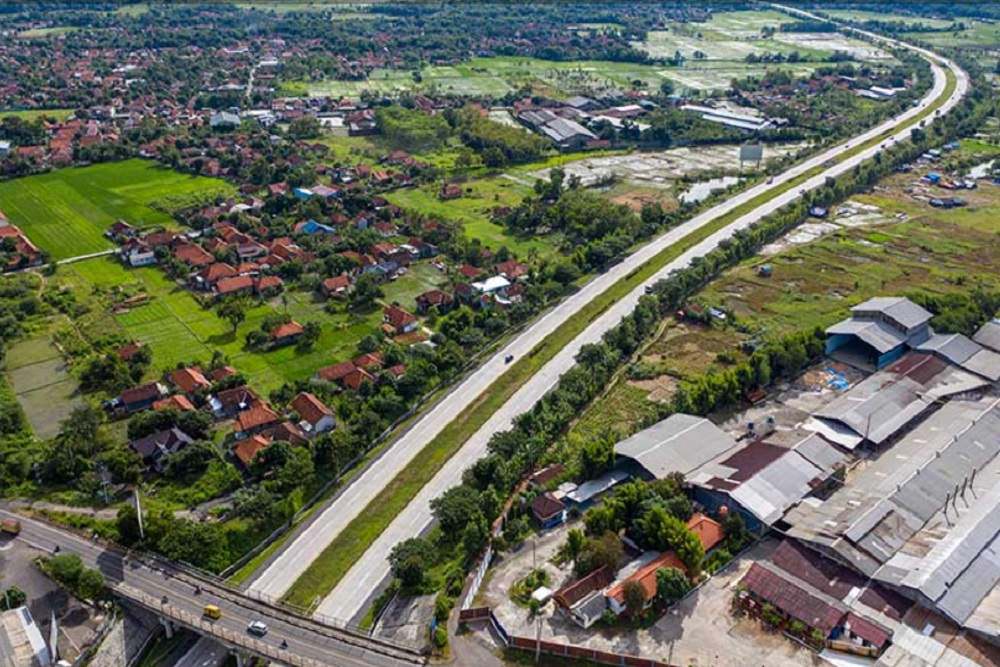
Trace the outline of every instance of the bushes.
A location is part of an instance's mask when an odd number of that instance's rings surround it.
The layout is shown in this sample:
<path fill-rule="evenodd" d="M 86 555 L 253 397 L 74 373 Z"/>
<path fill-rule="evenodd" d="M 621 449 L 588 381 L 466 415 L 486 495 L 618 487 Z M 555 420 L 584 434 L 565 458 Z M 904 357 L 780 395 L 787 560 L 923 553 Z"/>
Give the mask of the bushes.
<path fill-rule="evenodd" d="M 97 570 L 85 568 L 79 556 L 75 554 L 62 554 L 39 562 L 39 566 L 50 576 L 74 594 L 84 599 L 95 600 L 102 596 L 105 591 L 105 583 L 103 575 Z"/>

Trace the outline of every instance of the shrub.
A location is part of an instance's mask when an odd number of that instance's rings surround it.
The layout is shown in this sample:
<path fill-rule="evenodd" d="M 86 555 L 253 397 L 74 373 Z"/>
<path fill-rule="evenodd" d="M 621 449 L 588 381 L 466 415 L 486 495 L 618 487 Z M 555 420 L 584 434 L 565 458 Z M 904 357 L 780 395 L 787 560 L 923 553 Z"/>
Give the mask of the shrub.
<path fill-rule="evenodd" d="M 21 589 L 15 586 L 6 589 L 0 599 L 0 610 L 10 610 L 24 605 L 27 600 L 27 594 Z"/>
<path fill-rule="evenodd" d="M 448 644 L 448 637 L 446 628 L 439 624 L 434 631 L 434 644 L 437 649 L 444 649 Z"/>

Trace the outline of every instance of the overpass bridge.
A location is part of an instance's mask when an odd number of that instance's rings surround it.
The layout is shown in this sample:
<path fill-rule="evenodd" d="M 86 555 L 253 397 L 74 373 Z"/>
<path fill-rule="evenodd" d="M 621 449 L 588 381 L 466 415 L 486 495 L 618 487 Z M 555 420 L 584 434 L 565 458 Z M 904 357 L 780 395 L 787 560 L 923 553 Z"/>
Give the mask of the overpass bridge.
<path fill-rule="evenodd" d="M 85 566 L 99 570 L 113 594 L 143 607 L 157 615 L 170 637 L 177 628 L 185 628 L 223 645 L 236 656 L 241 667 L 246 657 L 256 656 L 293 667 L 408 667 L 425 664 L 425 657 L 418 648 L 371 637 L 335 621 L 296 613 L 259 594 L 248 594 L 204 573 L 177 565 L 150 555 L 124 551 L 118 547 L 0 509 L 0 518 L 17 518 L 23 528 L 17 539 L 48 553 L 73 553 L 80 556 Z M 251 636 L 247 631 L 248 624 L 254 620 L 266 623 L 269 630 L 264 637 Z M 202 614 L 207 604 L 218 606 L 222 612 L 221 618 L 212 620 Z"/>

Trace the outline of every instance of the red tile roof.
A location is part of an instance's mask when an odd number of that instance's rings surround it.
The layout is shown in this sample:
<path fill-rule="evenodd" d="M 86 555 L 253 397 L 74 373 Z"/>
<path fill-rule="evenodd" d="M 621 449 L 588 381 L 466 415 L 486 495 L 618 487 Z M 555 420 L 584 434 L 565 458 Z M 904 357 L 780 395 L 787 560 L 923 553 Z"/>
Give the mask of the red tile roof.
<path fill-rule="evenodd" d="M 187 397 L 183 395 L 172 395 L 170 397 L 154 402 L 153 409 L 155 411 L 171 409 L 181 411 L 195 411 L 196 409 Z"/>
<path fill-rule="evenodd" d="M 291 407 L 300 417 L 303 420 L 314 426 L 320 422 L 325 417 L 333 417 L 333 411 L 312 394 L 307 392 L 300 392 L 292 402 Z"/>
<path fill-rule="evenodd" d="M 206 389 L 212 385 L 203 374 L 199 367 L 193 367 L 179 369 L 169 374 L 169 380 L 186 394 L 191 394 L 201 389 Z"/>
<path fill-rule="evenodd" d="M 720 543 L 724 538 L 724 530 L 721 524 L 701 513 L 695 513 L 687 523 L 687 528 L 698 536 L 706 553 Z"/>
<path fill-rule="evenodd" d="M 332 382 L 340 381 L 357 368 L 353 362 L 347 361 L 323 368 L 317 371 L 316 375 L 325 381 Z"/>
<path fill-rule="evenodd" d="M 139 403 L 155 398 L 159 398 L 160 394 L 160 386 L 155 382 L 132 388 L 126 390 L 121 393 L 121 399 L 124 404 Z"/>
<path fill-rule="evenodd" d="M 384 321 L 397 330 L 399 330 L 416 321 L 415 316 L 396 306 L 388 306 L 384 308 Z"/>
<path fill-rule="evenodd" d="M 267 405 L 261 404 L 239 413 L 236 418 L 236 424 L 235 431 L 245 431 L 271 424 L 280 420 L 279 416 L 271 409 Z"/>
<path fill-rule="evenodd" d="M 271 333 L 271 339 L 274 340 L 295 336 L 303 333 L 303 327 L 294 321 L 290 321 L 279 326 Z"/>
<path fill-rule="evenodd" d="M 253 279 L 248 275 L 237 276 L 224 278 L 215 283 L 218 294 L 225 294 L 248 290 L 253 288 Z"/>
<path fill-rule="evenodd" d="M 215 282 L 224 278 L 236 276 L 238 272 L 232 266 L 226 263 L 216 263 L 202 269 L 198 275 L 204 280 L 208 282 Z"/>
<path fill-rule="evenodd" d="M 175 251 L 175 257 L 179 260 L 187 263 L 192 266 L 204 266 L 215 262 L 215 258 L 200 246 L 191 244 L 178 247 Z"/>
<path fill-rule="evenodd" d="M 672 567 L 686 572 L 684 565 L 671 550 L 662 554 L 642 567 L 629 577 L 617 583 L 606 591 L 605 596 L 614 599 L 620 604 L 624 605 L 625 601 L 624 596 L 625 585 L 630 581 L 638 581 L 644 588 L 647 602 L 656 595 L 656 574 L 658 570 Z"/>
<path fill-rule="evenodd" d="M 233 448 L 233 453 L 244 465 L 248 465 L 252 462 L 259 452 L 271 444 L 271 440 L 260 435 L 256 435 L 239 442 Z"/>

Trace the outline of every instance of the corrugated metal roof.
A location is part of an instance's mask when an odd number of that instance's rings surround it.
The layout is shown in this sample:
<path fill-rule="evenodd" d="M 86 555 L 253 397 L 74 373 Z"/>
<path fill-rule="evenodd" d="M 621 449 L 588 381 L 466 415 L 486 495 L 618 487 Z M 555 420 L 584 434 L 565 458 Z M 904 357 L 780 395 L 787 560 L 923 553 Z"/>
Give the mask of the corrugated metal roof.
<path fill-rule="evenodd" d="M 1000 354 L 988 348 L 981 348 L 978 352 L 973 355 L 962 364 L 963 368 L 995 382 L 1000 380 Z"/>
<path fill-rule="evenodd" d="M 799 501 L 813 489 L 813 482 L 825 477 L 823 471 L 818 468 L 794 451 L 790 451 L 734 490 L 731 497 L 769 526 L 779 520 L 788 508 Z"/>
<path fill-rule="evenodd" d="M 773 605 L 778 609 L 804 623 L 811 628 L 815 628 L 827 635 L 840 624 L 846 613 L 846 609 L 840 608 L 836 602 L 828 602 L 817 595 L 813 595 L 803 587 L 791 582 L 789 578 L 767 568 L 767 563 L 753 563 L 741 582 L 750 592 Z"/>
<path fill-rule="evenodd" d="M 903 297 L 875 297 L 852 308 L 852 312 L 861 314 L 866 313 L 880 313 L 885 315 L 908 329 L 913 328 L 930 321 L 932 314 L 920 306 Z"/>
<path fill-rule="evenodd" d="M 985 324 L 974 334 L 973 339 L 976 342 L 995 351 L 1000 352 L 1000 322 L 992 321 Z"/>
<path fill-rule="evenodd" d="M 966 336 L 959 334 L 934 334 L 929 339 L 918 346 L 918 350 L 934 352 L 953 363 L 959 366 L 982 348 Z"/>
<path fill-rule="evenodd" d="M 635 461 L 658 480 L 672 473 L 679 472 L 686 475 L 711 459 L 736 446 L 734 439 L 705 418 L 677 413 L 651 427 L 642 431 L 615 445 L 615 453 Z"/>
<path fill-rule="evenodd" d="M 790 536 L 832 548 L 861 571 L 874 574 L 877 569 L 879 579 L 898 584 L 910 571 L 934 566 L 929 554 L 919 558 L 900 550 L 939 513 L 950 493 L 976 470 L 1000 470 L 1000 408 L 994 400 L 984 401 L 955 401 L 948 403 L 823 502 L 800 505 L 785 517 L 792 526 Z M 943 548 L 941 531 L 946 532 L 945 542 L 960 534 L 942 522 L 922 540 Z M 882 570 L 878 570 L 879 563 L 886 564 Z"/>
<path fill-rule="evenodd" d="M 848 319 L 830 327 L 825 331 L 829 335 L 852 335 L 857 337 L 863 342 L 882 354 L 886 353 L 906 343 L 908 339 L 905 335 L 883 323 L 876 321 Z"/>

